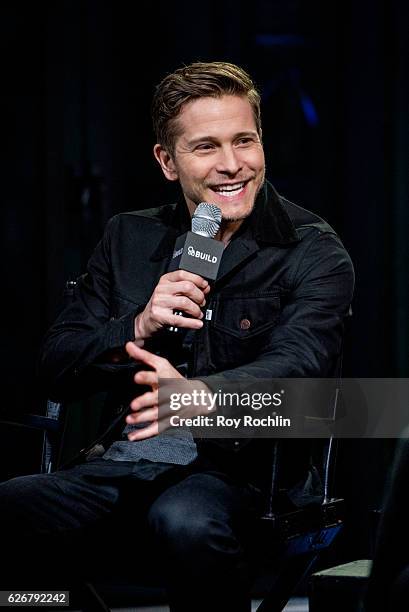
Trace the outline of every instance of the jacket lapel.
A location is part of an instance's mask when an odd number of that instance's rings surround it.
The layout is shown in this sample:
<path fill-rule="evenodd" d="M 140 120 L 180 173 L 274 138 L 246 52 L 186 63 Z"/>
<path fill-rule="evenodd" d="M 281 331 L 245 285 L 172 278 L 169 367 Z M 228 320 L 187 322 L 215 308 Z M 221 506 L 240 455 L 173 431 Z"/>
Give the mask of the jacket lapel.
<path fill-rule="evenodd" d="M 256 241 L 253 239 L 247 237 L 240 239 L 232 240 L 224 250 L 217 278 L 216 283 L 220 281 L 233 270 L 252 257 L 260 248 Z"/>
<path fill-rule="evenodd" d="M 280 198 L 273 186 L 266 182 L 258 195 L 253 212 L 245 221 L 224 251 L 216 283 L 220 281 L 227 275 L 252 257 L 260 250 L 261 246 L 270 245 L 278 246 L 291 244 L 300 240 L 290 219 L 283 206 Z"/>

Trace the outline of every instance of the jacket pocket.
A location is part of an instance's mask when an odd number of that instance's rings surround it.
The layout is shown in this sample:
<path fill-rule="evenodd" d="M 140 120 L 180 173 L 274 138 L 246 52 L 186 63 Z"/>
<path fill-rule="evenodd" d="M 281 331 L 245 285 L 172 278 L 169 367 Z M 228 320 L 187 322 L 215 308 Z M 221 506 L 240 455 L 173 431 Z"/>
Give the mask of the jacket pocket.
<path fill-rule="evenodd" d="M 214 305 L 214 313 L 209 330 L 209 335 L 211 362 L 214 370 L 218 371 L 245 364 L 255 360 L 264 351 L 269 349 L 271 333 L 278 321 L 280 314 L 280 295 L 276 292 L 271 294 L 219 296 Z"/>
<path fill-rule="evenodd" d="M 213 324 L 214 328 L 238 339 L 246 339 L 251 338 L 266 331 L 275 325 L 280 313 L 280 297 L 278 293 L 249 296 L 231 296 L 221 297 L 217 300 Z"/>

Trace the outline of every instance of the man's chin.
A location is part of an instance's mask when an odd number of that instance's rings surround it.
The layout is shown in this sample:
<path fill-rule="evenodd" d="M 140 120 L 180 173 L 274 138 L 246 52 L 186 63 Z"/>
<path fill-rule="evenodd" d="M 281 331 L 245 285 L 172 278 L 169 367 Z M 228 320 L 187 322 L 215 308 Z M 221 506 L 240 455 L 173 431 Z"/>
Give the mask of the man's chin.
<path fill-rule="evenodd" d="M 225 222 L 235 222 L 242 221 L 249 217 L 254 209 L 254 205 L 253 205 L 250 210 L 248 210 L 240 214 L 228 213 L 222 213 L 222 220 Z"/>
<path fill-rule="evenodd" d="M 247 213 L 246 215 L 238 216 L 223 216 L 222 219 L 225 223 L 232 223 L 242 221 L 248 217 L 249 216 Z"/>

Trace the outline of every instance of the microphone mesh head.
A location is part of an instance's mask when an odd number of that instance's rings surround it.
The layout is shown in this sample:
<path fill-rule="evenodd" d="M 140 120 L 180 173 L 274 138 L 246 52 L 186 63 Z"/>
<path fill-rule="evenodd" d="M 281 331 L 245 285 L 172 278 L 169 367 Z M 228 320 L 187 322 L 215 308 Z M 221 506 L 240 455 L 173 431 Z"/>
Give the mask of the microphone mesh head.
<path fill-rule="evenodd" d="M 219 230 L 222 218 L 222 212 L 218 206 L 204 202 L 198 203 L 198 205 L 192 217 L 192 232 L 206 237 L 213 238 Z"/>

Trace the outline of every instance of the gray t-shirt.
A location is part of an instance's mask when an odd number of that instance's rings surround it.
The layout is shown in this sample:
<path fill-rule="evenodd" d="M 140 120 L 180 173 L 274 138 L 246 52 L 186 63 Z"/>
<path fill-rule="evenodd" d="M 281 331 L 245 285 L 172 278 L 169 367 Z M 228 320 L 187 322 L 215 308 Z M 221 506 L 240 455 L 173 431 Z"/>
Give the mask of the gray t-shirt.
<path fill-rule="evenodd" d="M 116 441 L 110 446 L 104 454 L 102 458 L 117 461 L 136 461 L 143 459 L 154 462 L 169 463 L 180 465 L 186 465 L 192 462 L 197 456 L 197 448 L 191 432 L 185 429 L 179 429 L 176 433 L 172 431 L 160 434 L 154 437 L 136 441 L 131 441 L 126 438 L 127 434 L 137 428 L 131 425 L 127 425 L 123 432 L 124 439 Z"/>

